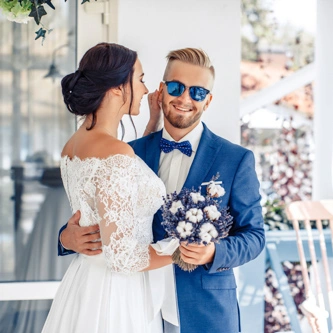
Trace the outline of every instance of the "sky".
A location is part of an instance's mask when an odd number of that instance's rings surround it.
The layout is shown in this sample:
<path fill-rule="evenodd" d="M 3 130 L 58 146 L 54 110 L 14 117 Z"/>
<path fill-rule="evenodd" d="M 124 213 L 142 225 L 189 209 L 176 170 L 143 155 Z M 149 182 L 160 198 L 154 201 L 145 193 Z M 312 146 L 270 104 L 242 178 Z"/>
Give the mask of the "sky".
<path fill-rule="evenodd" d="M 317 0 L 273 0 L 272 3 L 275 14 L 275 16 L 279 22 L 284 23 L 288 23 L 303 30 L 314 33 L 316 29 L 316 4 Z"/>

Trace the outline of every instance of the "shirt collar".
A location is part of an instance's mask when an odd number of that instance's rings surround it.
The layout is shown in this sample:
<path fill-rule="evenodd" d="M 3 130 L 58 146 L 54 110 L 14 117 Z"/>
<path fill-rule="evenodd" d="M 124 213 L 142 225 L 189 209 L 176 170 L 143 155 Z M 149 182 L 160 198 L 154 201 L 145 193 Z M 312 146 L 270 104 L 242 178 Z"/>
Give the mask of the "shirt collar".
<path fill-rule="evenodd" d="M 177 142 L 189 141 L 191 144 L 193 153 L 194 152 L 196 152 L 201 138 L 202 133 L 204 129 L 202 122 L 198 122 L 200 123 L 190 132 Z M 175 141 L 167 131 L 165 128 L 163 128 L 162 135 L 163 138 L 170 141 Z"/>

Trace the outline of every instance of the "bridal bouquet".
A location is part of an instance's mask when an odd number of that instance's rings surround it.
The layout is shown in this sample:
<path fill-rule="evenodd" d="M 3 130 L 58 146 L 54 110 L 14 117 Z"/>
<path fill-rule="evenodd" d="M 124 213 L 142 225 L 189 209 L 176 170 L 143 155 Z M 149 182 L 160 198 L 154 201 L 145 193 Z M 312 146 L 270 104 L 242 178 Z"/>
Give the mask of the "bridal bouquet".
<path fill-rule="evenodd" d="M 164 204 L 162 207 L 162 212 L 163 220 L 162 224 L 169 237 L 177 239 L 181 242 L 201 244 L 207 245 L 212 242 L 218 243 L 220 239 L 227 237 L 232 224 L 233 217 L 228 212 L 228 208 L 220 208 L 218 198 L 223 196 L 225 192 L 224 188 L 219 185 L 223 182 L 216 182 L 220 174 L 217 174 L 207 185 L 207 193 L 205 196 L 201 194 L 201 187 L 197 190 L 193 189 L 191 190 L 184 188 L 178 195 L 176 192 L 169 194 L 164 199 Z M 179 247 L 173 254 L 172 258 L 177 265 L 182 269 L 186 271 L 193 271 L 197 266 L 183 261 L 180 256 Z"/>

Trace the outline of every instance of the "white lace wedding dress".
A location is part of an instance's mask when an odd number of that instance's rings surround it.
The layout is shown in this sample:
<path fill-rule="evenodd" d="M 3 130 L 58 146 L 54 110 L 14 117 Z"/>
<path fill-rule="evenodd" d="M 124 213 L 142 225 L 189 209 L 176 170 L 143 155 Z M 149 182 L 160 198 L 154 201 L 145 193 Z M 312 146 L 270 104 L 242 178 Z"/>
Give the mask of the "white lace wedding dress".
<path fill-rule="evenodd" d="M 163 202 L 162 197 L 165 193 L 165 188 L 162 182 L 146 164 L 137 156 L 114 155 L 104 159 L 92 158 L 83 159 L 63 157 L 61 161 L 61 171 L 64 184 L 73 212 L 81 210 L 80 226 L 99 224 L 104 252 L 96 256 L 76 254 L 62 281 L 54 300 L 43 329 L 43 333 L 81 333 L 85 332 L 94 333 L 157 333 L 162 332 L 162 323 L 154 308 L 149 281 L 149 272 L 139 272 L 149 265 L 149 245 L 152 241 L 152 222 L 153 216 Z"/>

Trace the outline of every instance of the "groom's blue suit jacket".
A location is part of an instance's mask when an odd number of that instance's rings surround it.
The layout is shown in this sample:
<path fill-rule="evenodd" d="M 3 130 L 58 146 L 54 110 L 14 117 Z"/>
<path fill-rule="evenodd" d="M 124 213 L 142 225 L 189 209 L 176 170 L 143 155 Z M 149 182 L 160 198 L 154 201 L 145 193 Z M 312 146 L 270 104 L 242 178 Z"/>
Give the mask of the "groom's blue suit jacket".
<path fill-rule="evenodd" d="M 216 246 L 215 258 L 211 264 L 200 266 L 191 273 L 183 271 L 176 266 L 175 271 L 180 319 L 181 333 L 236 333 L 240 332 L 240 321 L 238 305 L 236 295 L 236 285 L 233 268 L 242 265 L 258 256 L 265 244 L 262 211 L 260 204 L 259 183 L 255 171 L 254 157 L 252 152 L 240 146 L 234 144 L 214 134 L 204 124 L 204 129 L 199 146 L 184 186 L 188 188 L 197 188 L 204 182 L 210 181 L 218 172 L 226 193 L 222 198 L 222 206 L 228 206 L 233 217 L 233 225 L 228 237 L 224 238 Z M 159 165 L 160 153 L 159 143 L 162 135 L 162 130 L 137 140 L 130 142 L 136 154 L 157 174 Z M 161 240 L 166 236 L 161 223 L 163 218 L 159 210 L 155 215 L 153 223 L 154 241 Z M 57 254 L 62 255 L 73 253 L 64 249 L 59 242 Z M 206 191 L 206 187 L 202 185 L 202 192 Z"/>
<path fill-rule="evenodd" d="M 195 157 L 184 185 L 187 188 L 197 188 L 204 182 L 210 181 L 218 172 L 226 193 L 222 198 L 222 206 L 228 206 L 233 217 L 233 225 L 228 237 L 222 240 L 217 244 L 214 260 L 210 265 L 200 266 L 191 273 L 183 271 L 176 265 L 175 270 L 181 333 L 236 333 L 240 332 L 240 322 L 238 305 L 236 295 L 236 286 L 233 268 L 242 265 L 258 256 L 264 247 L 265 240 L 263 225 L 262 210 L 260 204 L 259 184 L 255 170 L 255 165 L 253 153 L 214 134 L 204 124 L 204 130 Z M 129 143 L 137 154 L 157 175 L 159 166 L 160 152 L 159 144 L 162 134 L 162 130 Z M 165 231 L 161 225 L 162 219 L 161 210 L 155 214 L 153 225 L 154 241 L 160 240 L 165 237 Z M 205 193 L 206 187 L 202 185 L 202 192 Z"/>

